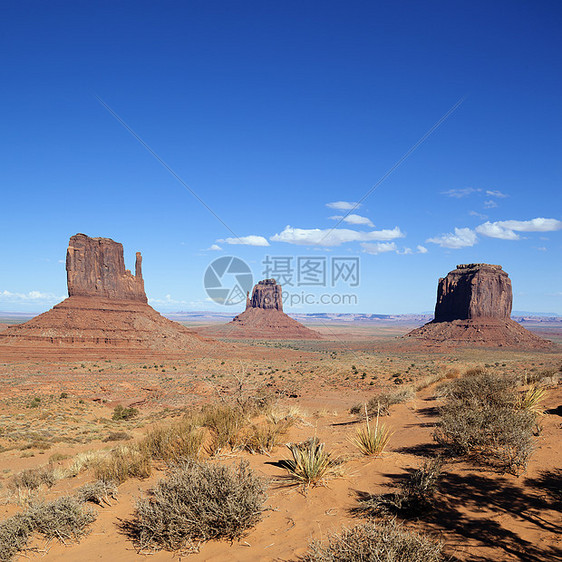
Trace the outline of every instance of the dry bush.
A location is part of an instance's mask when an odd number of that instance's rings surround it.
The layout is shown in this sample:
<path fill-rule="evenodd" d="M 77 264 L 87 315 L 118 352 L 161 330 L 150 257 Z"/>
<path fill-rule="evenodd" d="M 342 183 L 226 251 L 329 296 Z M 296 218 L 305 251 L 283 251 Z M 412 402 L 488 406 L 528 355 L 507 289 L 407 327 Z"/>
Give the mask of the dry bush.
<path fill-rule="evenodd" d="M 444 402 L 440 409 L 441 415 L 440 425 L 433 436 L 440 443 L 446 445 L 456 454 L 474 457 L 480 461 L 511 472 L 524 468 L 533 450 L 532 438 L 537 416 L 532 408 L 522 408 L 516 379 L 510 376 L 491 373 L 478 369 L 473 369 L 460 378 L 442 387 Z"/>
<path fill-rule="evenodd" d="M 263 482 L 248 468 L 248 463 L 242 462 L 234 469 L 221 465 L 189 460 L 173 468 L 166 479 L 161 480 L 152 491 L 150 496 L 138 502 L 133 519 L 125 524 L 125 529 L 140 550 L 155 550 L 159 549 L 195 551 L 201 543 L 215 539 L 237 540 L 260 520 L 266 496 Z"/>
<path fill-rule="evenodd" d="M 111 432 L 101 441 L 103 442 L 122 441 L 127 441 L 132 439 L 132 436 L 126 432 L 122 431 L 117 431 L 119 432 Z"/>
<path fill-rule="evenodd" d="M 85 508 L 83 504 L 78 498 L 71 496 L 64 496 L 54 501 L 45 503 L 41 503 L 34 506 L 27 512 L 27 516 L 31 518 L 33 531 L 37 532 L 47 539 L 51 539 L 55 538 L 62 541 L 71 540 L 76 540 L 85 533 L 88 525 L 95 521 L 96 515 L 94 511 L 89 508 Z"/>
<path fill-rule="evenodd" d="M 300 443 L 291 443 L 287 444 L 288 449 L 290 450 L 293 458 L 280 461 L 279 465 L 287 470 L 287 474 L 286 478 L 297 484 L 301 484 L 305 489 L 312 485 L 316 485 L 324 481 L 327 477 L 336 475 L 341 464 L 340 460 L 332 458 L 331 454 L 325 451 L 325 444 L 320 442 L 316 436 Z"/>
<path fill-rule="evenodd" d="M 97 481 L 85 484 L 77 490 L 76 495 L 77 499 L 83 503 L 90 502 L 102 506 L 103 504 L 110 505 L 112 500 L 115 500 L 117 496 L 117 486 L 114 482 L 102 480 L 97 480 Z"/>
<path fill-rule="evenodd" d="M 11 483 L 11 487 L 18 489 L 37 490 L 42 484 L 48 487 L 52 487 L 56 482 L 57 478 L 52 466 L 42 467 L 30 469 L 27 469 L 14 476 Z"/>
<path fill-rule="evenodd" d="M 177 462 L 186 458 L 197 458 L 201 448 L 204 435 L 200 429 L 194 427 L 190 421 L 183 420 L 165 427 L 158 427 L 149 431 L 146 436 L 139 445 L 140 449 L 146 453 L 150 458 L 167 462 Z"/>
<path fill-rule="evenodd" d="M 252 453 L 266 454 L 270 452 L 281 443 L 281 437 L 286 434 L 293 423 L 293 419 L 285 419 L 275 423 L 271 422 L 268 418 L 265 422 L 253 424 L 246 432 L 244 436 L 244 448 Z"/>
<path fill-rule="evenodd" d="M 415 397 L 415 393 L 414 388 L 410 386 L 406 386 L 397 390 L 384 392 L 372 398 L 367 402 L 366 407 L 367 414 L 370 416 L 381 415 L 389 415 L 391 406 L 411 400 Z M 358 404 L 352 407 L 350 413 L 357 415 L 361 415 L 365 410 L 365 405 Z"/>
<path fill-rule="evenodd" d="M 26 547 L 32 530 L 31 525 L 31 521 L 24 514 L 17 514 L 0 523 L 0 561 L 5 562 L 12 560 L 15 555 Z"/>
<path fill-rule="evenodd" d="M 326 543 L 315 541 L 309 545 L 309 550 L 302 560 L 306 562 L 437 562 L 443 560 L 442 544 L 433 541 L 423 535 L 405 529 L 393 521 L 383 522 L 375 522 L 371 521 L 348 529 L 343 529 L 340 533 L 332 535 Z"/>
<path fill-rule="evenodd" d="M 83 471 L 98 465 L 110 454 L 107 450 L 99 450 L 97 451 L 87 451 L 77 454 L 73 459 L 71 465 L 64 471 L 65 477 L 72 477 L 76 476 Z"/>
<path fill-rule="evenodd" d="M 70 540 L 76 540 L 86 533 L 88 526 L 97 518 L 94 511 L 84 507 L 80 500 L 72 496 L 65 496 L 51 502 L 35 504 L 22 513 L 17 514 L 0 523 L 0 561 L 5 562 L 12 560 L 17 553 L 24 550 L 32 534 L 37 533 L 49 540 L 55 538 L 64 543 Z"/>
<path fill-rule="evenodd" d="M 151 461 L 146 451 L 136 446 L 120 446 L 110 452 L 110 454 L 98 460 L 93 468 L 95 477 L 100 480 L 116 482 L 118 484 L 122 483 L 130 478 L 145 478 L 150 476 L 152 470 Z"/>
<path fill-rule="evenodd" d="M 232 449 L 235 449 L 242 445 L 241 436 L 241 430 L 248 422 L 247 417 L 242 408 L 238 406 L 233 406 L 226 404 L 215 404 L 204 407 L 201 413 L 202 416 L 201 425 L 207 428 L 211 431 L 213 438 L 212 442 L 208 447 L 209 454 L 216 454 L 228 446 Z"/>
<path fill-rule="evenodd" d="M 358 499 L 359 505 L 351 510 L 354 514 L 372 516 L 388 516 L 417 517 L 432 509 L 434 502 L 443 463 L 440 457 L 426 461 L 412 473 L 408 477 L 400 486 L 398 491 L 390 494 L 376 495 L 359 495 Z"/>

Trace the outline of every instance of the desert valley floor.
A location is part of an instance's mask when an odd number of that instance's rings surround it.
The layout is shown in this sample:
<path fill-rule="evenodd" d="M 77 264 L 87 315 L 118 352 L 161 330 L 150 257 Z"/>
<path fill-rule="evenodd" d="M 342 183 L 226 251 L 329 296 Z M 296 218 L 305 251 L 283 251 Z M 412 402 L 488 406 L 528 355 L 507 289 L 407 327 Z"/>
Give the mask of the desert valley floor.
<path fill-rule="evenodd" d="M 312 539 L 326 539 L 330 534 L 364 520 L 352 513 L 359 494 L 388 493 L 427 457 L 441 452 L 432 436 L 439 419 L 440 385 L 478 366 L 492 372 L 521 375 L 544 382 L 547 390 L 534 451 L 526 470 L 513 475 L 473 462 L 446 457 L 433 509 L 423 516 L 403 520 L 404 525 L 443 541 L 450 560 L 547 561 L 562 560 L 561 487 L 562 452 L 560 446 L 562 415 L 562 387 L 559 382 L 562 365 L 562 328 L 533 326 L 535 332 L 556 342 L 550 350 L 517 351 L 505 349 L 423 347 L 399 338 L 413 326 L 313 325 L 325 339 L 312 341 L 264 340 L 223 340 L 206 354 L 167 353 L 78 348 L 62 355 L 55 346 L 28 352 L 6 346 L 0 350 L 0 521 L 18 513 L 30 499 L 52 500 L 95 479 L 86 459 L 106 450 L 140 441 L 149 429 L 168 425 L 205 404 L 240 400 L 258 396 L 267 399 L 271 413 L 290 414 L 293 423 L 273 450 L 264 455 L 226 446 L 211 456 L 204 449 L 201 456 L 213 463 L 232 465 L 245 458 L 257 473 L 267 479 L 267 508 L 260 522 L 239 541 L 211 541 L 185 557 L 166 551 L 140 553 L 123 529 L 134 510 L 135 502 L 165 476 L 166 466 L 155 461 L 150 477 L 128 479 L 119 486 L 117 495 L 102 506 L 92 506 L 98 517 L 78 543 L 34 538 L 20 557 L 27 560 L 138 560 L 149 554 L 151 560 L 245 560 L 288 561 L 304 556 Z M 380 393 L 404 388 L 412 388 L 412 398 L 390 407 L 388 416 L 380 417 L 393 431 L 387 451 L 377 458 L 362 456 L 350 441 L 362 419 L 349 411 Z M 339 473 L 307 491 L 288 485 L 280 462 L 290 455 L 285 443 L 302 441 L 316 436 L 341 463 Z M 55 482 L 31 490 L 13 486 L 14 478 L 25 470 L 46 467 L 59 475 Z M 130 419 L 112 420 L 117 405 L 138 409 L 138 415 Z M 206 326 L 189 326 L 205 334 Z"/>

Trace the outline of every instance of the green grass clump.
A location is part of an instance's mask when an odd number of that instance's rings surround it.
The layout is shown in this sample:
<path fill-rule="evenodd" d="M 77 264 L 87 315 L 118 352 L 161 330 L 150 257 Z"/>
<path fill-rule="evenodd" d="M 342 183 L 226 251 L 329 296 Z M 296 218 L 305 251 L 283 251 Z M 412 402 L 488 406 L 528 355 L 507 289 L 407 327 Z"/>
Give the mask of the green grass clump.
<path fill-rule="evenodd" d="M 281 461 L 281 466 L 287 470 L 287 478 L 297 484 L 301 484 L 305 488 L 319 484 L 327 477 L 335 473 L 337 467 L 341 465 L 339 460 L 332 458 L 331 454 L 325 450 L 325 444 L 320 442 L 316 436 L 303 442 L 286 444 L 293 458 Z"/>
<path fill-rule="evenodd" d="M 117 405 L 114 409 L 112 416 L 112 420 L 115 421 L 128 420 L 133 418 L 137 416 L 139 412 L 137 408 L 131 407 L 124 407 L 121 405 Z"/>

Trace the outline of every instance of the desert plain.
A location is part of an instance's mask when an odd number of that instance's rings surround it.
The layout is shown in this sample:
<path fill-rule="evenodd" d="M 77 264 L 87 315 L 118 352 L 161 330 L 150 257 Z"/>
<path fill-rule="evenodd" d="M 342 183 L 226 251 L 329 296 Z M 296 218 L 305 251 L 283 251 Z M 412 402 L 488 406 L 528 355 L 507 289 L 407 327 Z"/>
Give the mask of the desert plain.
<path fill-rule="evenodd" d="M 261 519 L 238 540 L 210 540 L 193 551 L 140 550 L 125 530 L 139 500 L 166 475 L 166 462 L 153 460 L 146 476 L 126 478 L 102 504 L 91 505 L 96 517 L 80 540 L 49 540 L 36 535 L 14 559 L 40 560 L 139 560 L 146 556 L 156 560 L 297 560 L 306 554 L 310 540 L 328 540 L 332 534 L 367 520 L 353 510 L 362 494 L 389 494 L 426 459 L 443 453 L 444 462 L 431 508 L 416 517 L 396 517 L 403 526 L 442 542 L 446 560 L 548 561 L 561 559 L 561 408 L 562 328 L 557 322 L 530 324 L 533 332 L 554 342 L 550 348 L 538 350 L 462 347 L 424 346 L 403 338 L 415 325 L 381 321 L 369 324 L 318 323 L 308 326 L 323 335 L 321 340 L 233 339 L 224 335 L 205 351 L 126 350 L 107 346 L 84 346 L 63 350 L 40 346 L 24 351 L 16 346 L 0 346 L 0 520 L 8 519 L 33 501 L 49 501 L 64 496 L 95 480 L 95 459 L 143 440 L 150 430 L 169 426 L 210 404 L 238 404 L 256 399 L 264 406 L 248 416 L 247 425 L 290 418 L 291 422 L 268 451 L 245 446 L 244 439 L 219 447 L 205 446 L 214 437 L 207 428 L 199 456 L 210 463 L 233 466 L 243 459 L 266 483 L 267 497 Z M 524 393 L 526 382 L 537 381 L 545 390 L 538 430 L 533 438 L 533 451 L 525 467 L 511 472 L 466 458 L 448 456 L 433 436 L 440 419 L 441 386 L 478 367 L 492 373 L 518 376 Z M 363 456 L 351 440 L 365 419 L 349 410 L 377 396 L 408 388 L 409 398 L 388 408 L 388 414 L 380 417 L 392 433 L 386 450 L 377 456 Z M 282 461 L 291 457 L 286 443 L 302 442 L 315 436 L 338 461 L 338 471 L 305 488 L 289 480 Z M 26 471 L 49 471 L 56 476 L 26 488 L 18 477 Z M 136 414 L 128 419 L 115 419 L 115 407 L 132 408 Z M 214 326 L 198 323 L 187 326 L 194 332 L 208 333 Z"/>

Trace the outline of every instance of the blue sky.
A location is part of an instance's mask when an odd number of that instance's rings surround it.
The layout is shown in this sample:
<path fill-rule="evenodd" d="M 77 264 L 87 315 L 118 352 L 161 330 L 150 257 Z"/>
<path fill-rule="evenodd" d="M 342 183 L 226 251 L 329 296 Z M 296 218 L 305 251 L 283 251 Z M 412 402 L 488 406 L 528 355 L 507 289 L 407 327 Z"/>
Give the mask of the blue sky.
<path fill-rule="evenodd" d="M 402 313 L 432 310 L 438 279 L 461 262 L 501 263 L 513 280 L 515 310 L 562 312 L 562 205 L 561 6 L 560 2 L 233 2 L 208 0 L 180 2 L 14 2 L 4 5 L 1 24 L 1 135 L 0 310 L 43 311 L 66 295 L 64 260 L 68 238 L 77 232 L 112 238 L 124 243 L 127 265 L 133 267 L 134 251 L 143 251 L 146 290 L 158 310 L 225 310 L 207 299 L 202 279 L 209 262 L 222 255 L 236 255 L 250 264 L 256 279 L 262 277 L 264 257 L 351 256 L 360 258 L 359 287 L 297 288 L 317 294 L 344 291 L 357 295 L 356 306 L 314 304 L 290 308 L 295 311 Z M 221 223 L 98 101 L 100 97 L 221 218 Z M 365 194 L 461 99 L 456 110 L 363 201 Z"/>

